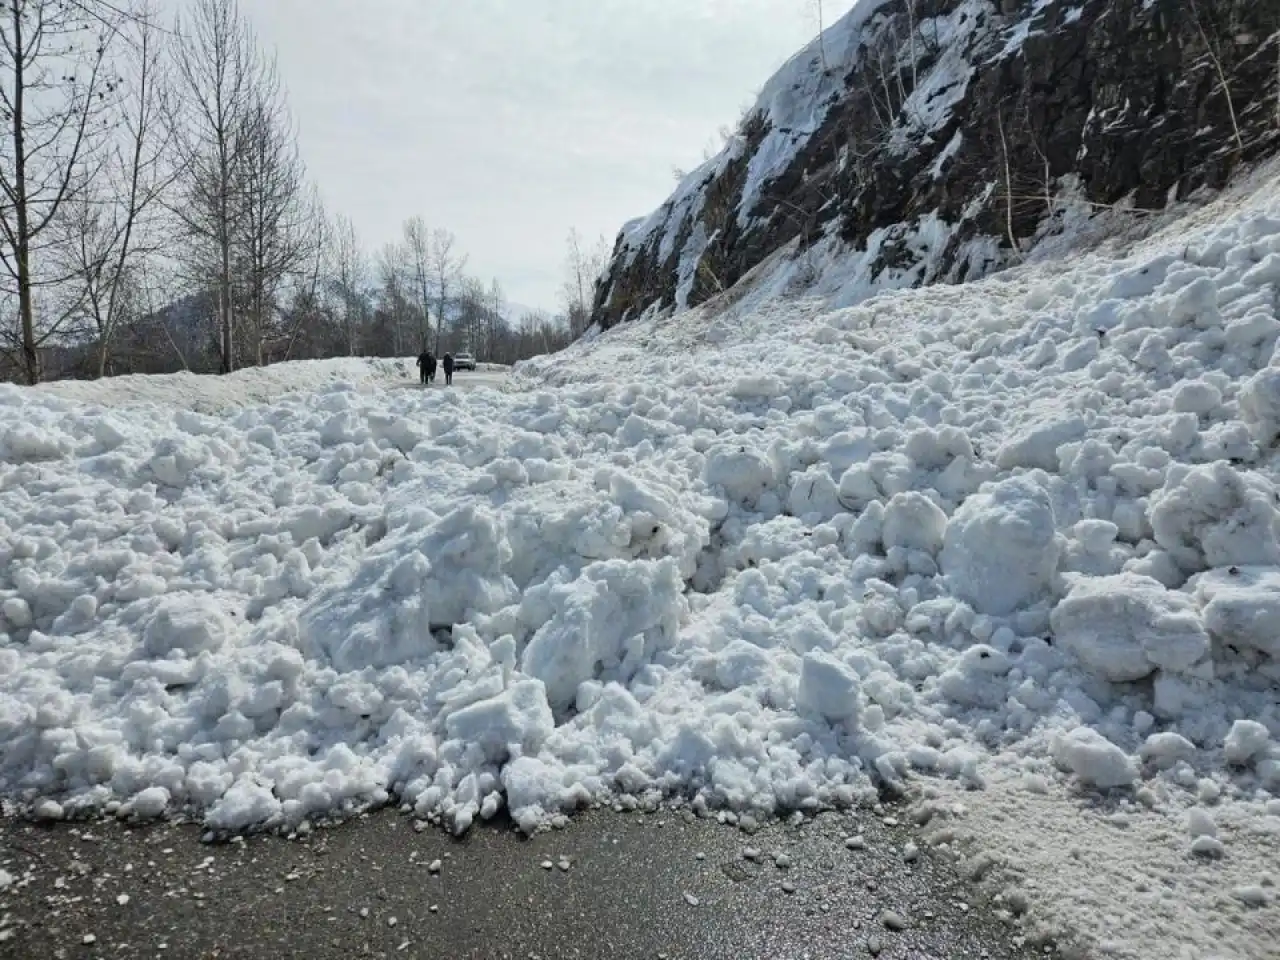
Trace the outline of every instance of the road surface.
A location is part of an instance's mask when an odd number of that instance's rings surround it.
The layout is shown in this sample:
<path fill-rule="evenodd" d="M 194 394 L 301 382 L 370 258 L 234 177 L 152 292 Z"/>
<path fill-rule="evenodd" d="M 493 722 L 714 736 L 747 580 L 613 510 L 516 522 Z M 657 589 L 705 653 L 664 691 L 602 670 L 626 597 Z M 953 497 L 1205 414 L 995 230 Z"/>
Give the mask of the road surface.
<path fill-rule="evenodd" d="M 238 958 L 244 960 L 371 958 L 659 958 L 701 960 L 880 957 L 886 960 L 949 960 L 1046 957 L 1046 951 L 1021 944 L 1014 929 L 976 901 L 971 888 L 946 862 L 925 851 L 909 863 L 903 853 L 909 832 L 870 813 L 826 815 L 803 826 L 771 825 L 754 834 L 671 811 L 643 814 L 593 812 L 574 819 L 567 828 L 526 840 L 507 827 L 481 826 L 459 841 L 388 809 L 296 840 L 261 835 L 222 845 L 203 845 L 197 826 L 128 826 L 113 822 L 45 826 L 0 819 L 0 866 L 12 879 L 0 894 L 0 958 L 77 958 Z M 864 850 L 845 845 L 853 834 L 865 839 Z"/>
<path fill-rule="evenodd" d="M 500 388 L 509 376 L 509 368 L 499 368 L 497 369 L 484 369 L 476 371 L 465 371 L 455 372 L 452 389 L 469 390 L 483 387 Z M 438 370 L 434 383 L 424 386 L 415 380 L 410 382 L 393 384 L 393 389 L 422 390 L 446 389 L 443 371 Z"/>

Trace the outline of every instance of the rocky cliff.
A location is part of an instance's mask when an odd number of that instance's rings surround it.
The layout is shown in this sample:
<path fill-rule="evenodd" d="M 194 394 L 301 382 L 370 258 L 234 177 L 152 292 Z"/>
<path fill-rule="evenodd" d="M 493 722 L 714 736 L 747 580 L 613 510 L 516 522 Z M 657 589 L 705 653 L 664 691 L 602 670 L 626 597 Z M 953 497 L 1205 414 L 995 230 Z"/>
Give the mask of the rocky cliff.
<path fill-rule="evenodd" d="M 693 306 L 727 290 L 766 258 L 784 248 L 792 263 L 791 290 L 803 289 L 836 263 L 847 301 L 879 288 L 972 279 L 1015 261 L 1039 237 L 1068 229 L 1095 211 L 1123 207 L 1137 215 L 1226 182 L 1238 167 L 1274 152 L 1280 140 L 1280 0 L 864 0 L 775 74 L 720 153 L 687 176 L 659 211 L 624 226 L 595 300 L 594 321 L 606 328 L 650 309 Z"/>

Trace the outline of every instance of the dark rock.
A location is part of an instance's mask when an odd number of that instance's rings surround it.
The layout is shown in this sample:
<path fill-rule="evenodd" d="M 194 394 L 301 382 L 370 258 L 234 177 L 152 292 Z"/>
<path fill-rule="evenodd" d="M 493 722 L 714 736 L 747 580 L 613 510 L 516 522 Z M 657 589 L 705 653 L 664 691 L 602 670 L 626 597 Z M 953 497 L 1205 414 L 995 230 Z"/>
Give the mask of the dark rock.
<path fill-rule="evenodd" d="M 718 297 L 784 246 L 796 257 L 832 230 L 855 252 L 874 248 L 866 280 L 894 271 L 914 284 L 974 279 L 1010 263 L 1033 237 L 1062 228 L 1067 195 L 1096 210 L 1123 202 L 1153 210 L 1205 188 L 1220 188 L 1240 166 L 1271 155 L 1280 141 L 1277 76 L 1280 0 L 1009 0 L 976 6 L 963 0 L 888 0 L 864 25 L 847 58 L 829 63 L 822 95 L 830 104 L 819 127 L 752 196 L 745 196 L 752 161 L 773 133 L 800 144 L 804 134 L 774 129 L 766 111 L 747 114 L 725 153 L 690 176 L 645 232 L 624 228 L 596 297 L 594 321 L 605 328 L 635 317 L 652 306 L 676 306 L 681 260 L 686 259 L 684 302 L 690 306 Z M 935 216 L 949 228 L 933 234 L 942 249 L 928 249 L 920 219 Z M 817 267 L 801 264 L 794 274 L 799 289 L 816 274 Z M 932 123 L 926 120 L 964 85 L 963 94 Z M 813 76 L 819 73 L 817 50 L 810 50 Z"/>

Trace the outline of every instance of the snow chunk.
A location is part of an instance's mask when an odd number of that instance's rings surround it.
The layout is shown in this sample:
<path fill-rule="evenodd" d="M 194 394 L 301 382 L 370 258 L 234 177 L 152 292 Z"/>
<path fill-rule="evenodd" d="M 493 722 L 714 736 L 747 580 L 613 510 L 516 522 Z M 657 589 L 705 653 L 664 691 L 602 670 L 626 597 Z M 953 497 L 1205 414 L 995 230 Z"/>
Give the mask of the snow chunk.
<path fill-rule="evenodd" d="M 160 817 L 165 811 L 170 801 L 170 794 L 168 790 L 159 786 L 152 786 L 141 791 L 131 800 L 132 813 L 141 818 L 152 819 Z"/>
<path fill-rule="evenodd" d="M 1257 473 L 1236 470 L 1225 460 L 1190 468 L 1178 464 L 1169 470 L 1164 486 L 1151 496 L 1150 519 L 1156 542 L 1189 574 L 1211 567 L 1238 565 L 1280 565 L 1280 511 L 1276 509 L 1277 491 L 1273 483 Z"/>
<path fill-rule="evenodd" d="M 556 613 L 538 628 L 521 657 L 521 672 L 545 682 L 549 701 L 554 709 L 565 709 L 575 701 L 579 684 L 598 675 L 600 668 L 619 670 L 633 669 L 673 643 L 686 605 L 683 582 L 676 561 L 669 559 L 630 563 L 613 561 L 591 564 L 573 581 L 542 588 L 546 598 L 525 597 L 528 604 L 541 606 L 537 601 L 547 602 Z"/>
<path fill-rule="evenodd" d="M 765 492 L 776 484 L 775 470 L 766 456 L 756 450 L 743 447 L 734 448 L 721 446 L 709 452 L 704 472 L 704 480 L 708 485 L 721 487 L 730 500 L 743 505 L 753 504 Z"/>
<path fill-rule="evenodd" d="M 1031 480 L 1020 477 L 999 482 L 968 498 L 955 512 L 946 529 L 940 564 L 954 594 L 982 613 L 999 616 L 1009 614 L 1046 591 L 1056 571 L 1062 545 L 1056 534 L 1053 508 L 1048 494 Z"/>
<path fill-rule="evenodd" d="M 1138 776 L 1133 763 L 1126 753 L 1093 729 L 1086 727 L 1077 727 L 1066 734 L 1057 736 L 1053 746 L 1054 760 L 1063 768 L 1075 774 L 1083 782 L 1105 789 L 1132 785 Z"/>
<path fill-rule="evenodd" d="M 799 686 L 797 694 L 797 709 L 817 713 L 833 723 L 846 722 L 856 724 L 859 716 L 859 678 L 852 668 L 829 654 L 819 651 L 814 651 L 805 655 L 801 665 Z"/>
<path fill-rule="evenodd" d="M 883 545 L 887 549 L 897 546 L 907 549 L 919 549 L 935 555 L 942 546 L 947 526 L 947 517 L 944 511 L 925 495 L 916 491 L 894 494 L 885 509 L 882 530 Z"/>
<path fill-rule="evenodd" d="M 1112 682 L 1127 682 L 1146 677 L 1159 668 L 1181 672 L 1189 668 L 1209 652 L 1209 637 L 1192 600 L 1183 594 L 1170 591 L 1156 580 L 1129 572 L 1111 576 L 1076 578 L 1067 597 L 1056 606 L 1051 615 L 1052 628 L 1064 647 L 1076 655 L 1091 671 Z"/>
<path fill-rule="evenodd" d="M 1280 367 L 1273 366 L 1262 370 L 1244 384 L 1239 399 L 1241 417 L 1248 426 L 1256 442 L 1264 448 L 1272 447 L 1280 436 Z"/>
<path fill-rule="evenodd" d="M 1058 467 L 1057 451 L 1060 446 L 1082 438 L 1087 432 L 1086 424 L 1080 416 L 1036 425 L 1024 434 L 1002 445 L 996 455 L 996 463 L 1001 469 L 1010 470 L 1019 467 L 1043 469 L 1049 471 L 1056 471 Z"/>
<path fill-rule="evenodd" d="M 1224 644 L 1255 649 L 1280 660 L 1280 569 L 1269 567 L 1231 567 L 1210 571 L 1193 578 L 1191 585 L 1197 600 L 1202 604 L 1205 624 L 1213 637 Z"/>
<path fill-rule="evenodd" d="M 1187 824 L 1189 834 L 1193 839 L 1204 836 L 1216 838 L 1218 829 L 1213 817 L 1209 811 L 1201 807 L 1193 807 L 1188 812 Z"/>
<path fill-rule="evenodd" d="M 147 625 L 144 634 L 144 650 L 153 657 L 164 657 L 173 651 L 181 651 L 189 655 L 218 650 L 225 644 L 231 632 L 231 626 L 222 609 L 211 599 L 203 597 L 173 597 L 163 601 Z"/>
<path fill-rule="evenodd" d="M 1224 742 L 1224 756 L 1229 763 L 1244 767 L 1265 751 L 1270 743 L 1270 733 L 1266 726 L 1256 721 L 1242 719 L 1234 722 Z"/>
<path fill-rule="evenodd" d="M 1202 380 L 1183 382 L 1175 391 L 1173 398 L 1173 408 L 1175 412 L 1187 412 L 1199 415 L 1207 415 L 1213 413 L 1222 403 L 1222 393 L 1215 385 Z"/>
<path fill-rule="evenodd" d="M 545 686 L 539 680 L 521 679 L 497 696 L 474 703 L 450 714 L 445 721 L 448 738 L 478 745 L 492 762 L 500 763 L 513 753 L 535 754 L 554 730 L 554 719 L 547 701 Z"/>
<path fill-rule="evenodd" d="M 1171 731 L 1166 731 L 1149 735 L 1140 750 L 1140 755 L 1143 760 L 1151 762 L 1161 769 L 1167 769 L 1182 761 L 1191 761 L 1195 756 L 1197 751 L 1194 744 L 1181 735 Z"/>

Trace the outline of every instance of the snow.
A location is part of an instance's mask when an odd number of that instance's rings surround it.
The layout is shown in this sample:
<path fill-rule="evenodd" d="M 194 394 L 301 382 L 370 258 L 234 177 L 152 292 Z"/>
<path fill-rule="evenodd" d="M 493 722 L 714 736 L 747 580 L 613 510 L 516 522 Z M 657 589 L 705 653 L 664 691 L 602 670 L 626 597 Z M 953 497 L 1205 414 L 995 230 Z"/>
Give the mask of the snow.
<path fill-rule="evenodd" d="M 1018 477 L 1005 480 L 967 498 L 947 524 L 940 564 L 953 595 L 970 603 L 978 612 L 995 615 L 1008 615 L 1046 592 L 1057 567 L 1061 546 L 1056 533 L 1053 506 L 1048 492 L 1027 478 Z"/>
<path fill-rule="evenodd" d="M 832 298 L 753 300 L 641 320 L 517 368 L 500 390 L 394 390 L 413 375 L 407 360 L 272 368 L 269 399 L 215 379 L 0 390 L 0 797 L 39 818 L 60 819 L 116 808 L 129 816 L 192 815 L 213 831 L 292 826 L 393 801 L 460 831 L 505 809 L 527 831 L 590 803 L 670 794 L 756 818 L 854 803 L 894 784 L 926 812 L 928 840 L 982 873 L 1029 926 L 1121 956 L 1265 956 L 1275 941 L 1275 863 L 1280 861 L 1280 537 L 1278 453 L 1259 441 L 1255 378 L 1271 367 L 1277 334 L 1247 318 L 1274 307 L 1271 273 L 1257 270 L 1280 245 L 1280 198 L 1267 180 L 1140 241 L 1024 266 L 975 284 L 885 292 L 850 307 Z M 792 268 L 779 261 L 752 281 L 767 289 Z"/>

